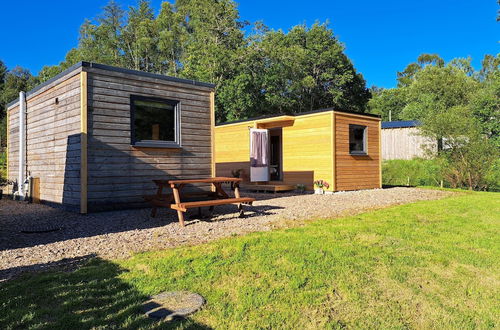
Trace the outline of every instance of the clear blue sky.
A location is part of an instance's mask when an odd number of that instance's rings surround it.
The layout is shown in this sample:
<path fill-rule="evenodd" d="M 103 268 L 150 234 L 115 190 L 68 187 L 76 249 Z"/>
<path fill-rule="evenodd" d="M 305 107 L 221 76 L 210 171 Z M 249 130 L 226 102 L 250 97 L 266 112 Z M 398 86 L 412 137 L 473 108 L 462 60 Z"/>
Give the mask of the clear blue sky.
<path fill-rule="evenodd" d="M 455 57 L 472 57 L 474 65 L 477 69 L 484 54 L 496 54 L 500 52 L 500 23 L 495 22 L 498 7 L 496 0 L 378 0 L 330 0 L 310 1 L 288 0 L 239 0 L 240 19 L 251 21 L 263 20 L 270 28 L 288 30 L 291 26 L 302 23 L 311 24 L 317 20 L 322 21 L 328 20 L 338 38 L 345 44 L 347 53 L 370 86 L 393 87 L 396 82 L 396 72 L 401 70 L 421 53 L 438 53 L 447 61 Z M 64 57 L 67 51 L 77 45 L 79 27 L 85 18 L 93 18 L 100 13 L 107 0 L 59 1 L 24 1 L 21 6 L 15 1 L 2 2 L 0 20 L 0 57 L 10 69 L 17 65 L 29 68 L 35 75 L 45 65 L 58 64 Z M 136 0 L 118 0 L 124 7 L 135 4 Z M 152 0 L 153 7 L 158 10 L 161 0 Z"/>

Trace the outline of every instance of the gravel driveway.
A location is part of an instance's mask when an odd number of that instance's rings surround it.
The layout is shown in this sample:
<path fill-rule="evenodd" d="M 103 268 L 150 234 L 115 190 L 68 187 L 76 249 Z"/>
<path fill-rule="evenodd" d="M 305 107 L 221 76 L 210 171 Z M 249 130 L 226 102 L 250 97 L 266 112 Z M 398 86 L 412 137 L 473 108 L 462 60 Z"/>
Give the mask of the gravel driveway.
<path fill-rule="evenodd" d="M 12 201 L 4 199 L 0 201 L 0 282 L 22 272 L 40 270 L 55 266 L 64 266 L 78 264 L 81 260 L 95 256 L 106 258 L 125 258 L 134 252 L 162 249 L 183 245 L 192 245 L 214 240 L 218 238 L 258 231 L 266 231 L 281 227 L 291 226 L 306 219 L 338 217 L 342 215 L 359 213 L 369 210 L 422 200 L 440 199 L 453 193 L 448 192 L 415 188 L 398 188 L 393 188 L 336 193 L 332 195 L 252 194 L 245 191 L 244 196 L 254 196 L 257 200 L 252 207 L 246 207 L 246 218 L 238 218 L 235 205 L 217 207 L 212 219 L 198 219 L 196 210 L 188 213 L 186 227 L 182 228 L 178 225 L 176 212 L 164 209 L 160 209 L 156 218 L 149 218 L 150 209 L 139 209 L 80 215 L 51 208 L 43 205 Z M 25 233 L 25 231 L 40 229 L 57 230 L 44 233 Z"/>

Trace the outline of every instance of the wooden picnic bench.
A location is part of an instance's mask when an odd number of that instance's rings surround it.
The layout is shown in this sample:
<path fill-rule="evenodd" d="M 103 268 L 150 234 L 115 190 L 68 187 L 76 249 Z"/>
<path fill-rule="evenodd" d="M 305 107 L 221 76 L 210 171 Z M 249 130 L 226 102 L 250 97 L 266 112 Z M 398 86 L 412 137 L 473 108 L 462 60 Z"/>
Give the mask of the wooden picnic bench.
<path fill-rule="evenodd" d="M 240 215 L 240 218 L 244 216 L 243 204 L 247 204 L 251 205 L 255 200 L 254 198 L 240 196 L 239 183 L 243 180 L 240 178 L 218 177 L 213 178 L 180 180 L 153 180 L 157 187 L 156 195 L 148 196 L 144 198 L 152 204 L 152 209 L 151 216 L 154 217 L 158 207 L 164 207 L 173 209 L 177 211 L 179 222 L 184 227 L 184 212 L 191 208 L 198 208 L 201 216 L 201 207 L 209 207 L 211 213 L 215 206 L 231 204 L 237 204 Z M 214 191 L 188 192 L 184 193 L 182 190 L 187 184 L 198 184 L 201 183 L 212 184 Z M 233 184 L 235 197 L 233 198 L 226 193 L 222 187 L 223 183 L 229 183 Z M 171 188 L 172 193 L 163 193 L 163 188 Z M 196 199 L 193 201 L 186 201 L 186 199 Z M 196 200 L 201 198 L 203 200 Z"/>

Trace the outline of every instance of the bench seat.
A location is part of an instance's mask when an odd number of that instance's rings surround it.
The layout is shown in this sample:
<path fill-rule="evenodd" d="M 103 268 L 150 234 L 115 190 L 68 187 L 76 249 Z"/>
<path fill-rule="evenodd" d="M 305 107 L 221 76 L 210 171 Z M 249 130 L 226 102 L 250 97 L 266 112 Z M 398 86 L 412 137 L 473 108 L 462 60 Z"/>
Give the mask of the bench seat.
<path fill-rule="evenodd" d="M 213 206 L 231 204 L 250 204 L 256 200 L 254 198 L 246 197 L 241 197 L 239 198 L 231 198 L 211 200 L 202 201 L 186 202 L 182 202 L 178 204 L 171 204 L 170 206 L 171 208 L 179 211 L 186 212 L 190 208 L 196 208 L 200 207 Z"/>

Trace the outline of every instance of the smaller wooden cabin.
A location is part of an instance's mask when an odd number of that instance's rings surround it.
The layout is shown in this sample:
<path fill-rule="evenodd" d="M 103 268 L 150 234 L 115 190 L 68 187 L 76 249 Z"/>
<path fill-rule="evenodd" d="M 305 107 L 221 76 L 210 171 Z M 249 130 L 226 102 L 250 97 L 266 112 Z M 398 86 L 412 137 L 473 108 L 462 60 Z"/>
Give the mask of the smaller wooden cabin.
<path fill-rule="evenodd" d="M 206 83 L 93 63 L 80 62 L 48 81 L 21 96 L 7 106 L 8 138 L 8 179 L 22 183 L 29 176 L 37 179 L 38 198 L 44 203 L 83 213 L 102 210 L 134 207 L 144 205 L 143 195 L 153 194 L 156 190 L 153 179 L 179 179 L 208 178 L 214 175 L 213 150 L 214 103 L 214 85 Z"/>
<path fill-rule="evenodd" d="M 429 156 L 427 152 L 437 152 L 438 142 L 421 135 L 419 127 L 422 124 L 418 121 L 413 120 L 411 121 L 394 121 L 382 122 L 381 130 L 382 152 L 382 160 L 404 159 L 407 160 L 415 158 L 425 158 Z"/>
<path fill-rule="evenodd" d="M 323 180 L 329 183 L 328 191 L 339 191 L 381 188 L 381 160 L 380 139 L 381 121 L 378 115 L 354 113 L 328 109 L 294 115 L 259 118 L 221 124 L 215 126 L 215 159 L 217 176 L 230 176 L 239 170 L 243 179 L 248 183 L 263 185 L 286 185 L 290 186 L 305 185 L 307 190 L 312 190 L 314 180 Z M 268 134 L 268 179 L 263 181 L 253 176 L 250 161 L 251 130 L 266 130 Z"/>

